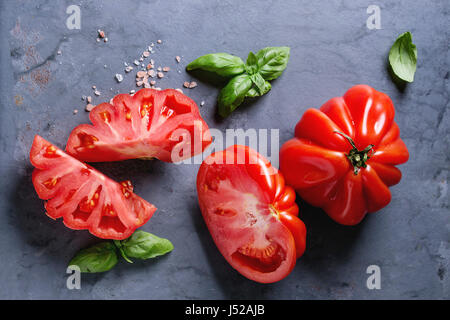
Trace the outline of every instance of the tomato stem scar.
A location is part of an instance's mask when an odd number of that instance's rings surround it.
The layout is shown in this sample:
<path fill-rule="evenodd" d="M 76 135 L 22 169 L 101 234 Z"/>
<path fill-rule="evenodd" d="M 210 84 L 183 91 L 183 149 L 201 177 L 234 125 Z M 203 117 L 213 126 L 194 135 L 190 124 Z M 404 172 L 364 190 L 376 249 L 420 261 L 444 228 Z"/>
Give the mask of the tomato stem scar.
<path fill-rule="evenodd" d="M 352 148 L 346 156 L 352 165 L 354 169 L 354 174 L 357 175 L 361 167 L 366 169 L 367 165 L 366 162 L 374 152 L 373 147 L 375 146 L 372 144 L 368 145 L 365 149 L 361 150 L 358 150 L 352 138 L 347 135 L 346 134 L 339 131 L 333 131 L 341 135 L 351 144 Z"/>

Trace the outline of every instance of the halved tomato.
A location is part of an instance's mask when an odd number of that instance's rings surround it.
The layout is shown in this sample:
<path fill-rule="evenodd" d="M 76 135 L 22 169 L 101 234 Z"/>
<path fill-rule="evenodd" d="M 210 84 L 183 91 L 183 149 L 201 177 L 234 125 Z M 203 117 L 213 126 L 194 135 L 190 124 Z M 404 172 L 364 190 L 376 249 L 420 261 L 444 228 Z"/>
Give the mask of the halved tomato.
<path fill-rule="evenodd" d="M 233 268 L 249 279 L 263 283 L 269 283 L 279 281 L 288 275 L 295 265 L 296 259 L 304 253 L 306 238 L 306 229 L 304 223 L 297 217 L 299 210 L 295 200 L 295 191 L 290 187 L 285 185 L 283 176 L 278 170 L 271 166 L 270 162 L 255 151 L 245 146 L 234 145 L 223 151 L 212 154 L 202 163 L 197 178 L 197 189 L 199 202 L 202 214 L 213 239 L 221 253 Z"/>
<path fill-rule="evenodd" d="M 72 229 L 87 229 L 94 235 L 101 238 L 121 240 L 127 238 L 139 227 L 146 223 L 156 210 L 154 206 L 133 193 L 133 188 L 130 181 L 119 183 L 112 180 L 93 168 L 70 156 L 41 137 L 36 134 L 30 153 L 30 160 L 35 168 L 32 175 L 32 179 L 36 192 L 41 199 L 46 200 L 45 204 L 46 214 L 53 219 L 62 217 L 65 225 Z"/>
<path fill-rule="evenodd" d="M 207 125 L 200 115 L 197 105 L 193 100 L 174 89 L 168 89 L 160 91 L 153 89 L 141 89 L 135 95 L 121 94 L 114 97 L 110 103 L 103 103 L 96 106 L 90 113 L 90 119 L 93 125 L 83 124 L 76 127 L 71 133 L 65 150 L 78 159 L 88 162 L 113 161 L 140 158 L 155 158 L 167 162 L 177 162 L 201 153 L 211 142 L 211 136 Z"/>

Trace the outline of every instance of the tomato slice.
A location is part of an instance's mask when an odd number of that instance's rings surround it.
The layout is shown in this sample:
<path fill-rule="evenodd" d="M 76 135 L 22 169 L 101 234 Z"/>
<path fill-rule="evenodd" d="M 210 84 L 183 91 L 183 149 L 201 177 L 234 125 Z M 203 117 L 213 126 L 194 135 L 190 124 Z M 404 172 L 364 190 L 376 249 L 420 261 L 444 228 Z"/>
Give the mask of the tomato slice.
<path fill-rule="evenodd" d="M 66 148 L 67 153 L 83 161 L 90 162 L 116 161 L 139 158 L 155 158 L 167 162 L 178 162 L 201 153 L 212 141 L 208 126 L 201 116 L 195 101 L 174 89 L 168 89 L 160 91 L 153 89 L 141 89 L 135 95 L 121 94 L 114 97 L 110 103 L 103 103 L 96 106 L 90 113 L 90 119 L 93 125 L 83 124 L 76 127 L 71 133 Z"/>
<path fill-rule="evenodd" d="M 130 181 L 119 183 L 112 180 L 90 166 L 75 159 L 41 137 L 36 134 L 30 153 L 30 160 L 35 169 L 32 175 L 32 179 L 36 192 L 41 199 L 46 200 L 45 204 L 46 214 L 53 219 L 62 217 L 65 225 L 72 229 L 86 229 L 94 235 L 101 238 L 121 240 L 127 238 L 139 227 L 148 221 L 156 210 L 154 206 L 133 193 L 133 188 Z"/>
<path fill-rule="evenodd" d="M 199 202 L 202 214 L 213 239 L 221 253 L 233 268 L 249 279 L 263 283 L 269 283 L 281 280 L 291 272 L 295 265 L 296 259 L 302 255 L 305 249 L 306 229 L 303 223 L 297 216 L 299 211 L 295 199 L 295 193 L 293 189 L 285 185 L 283 176 L 279 171 L 271 166 L 270 162 L 255 151 L 245 146 L 234 145 L 223 151 L 212 154 L 202 163 L 197 178 L 197 189 Z"/>

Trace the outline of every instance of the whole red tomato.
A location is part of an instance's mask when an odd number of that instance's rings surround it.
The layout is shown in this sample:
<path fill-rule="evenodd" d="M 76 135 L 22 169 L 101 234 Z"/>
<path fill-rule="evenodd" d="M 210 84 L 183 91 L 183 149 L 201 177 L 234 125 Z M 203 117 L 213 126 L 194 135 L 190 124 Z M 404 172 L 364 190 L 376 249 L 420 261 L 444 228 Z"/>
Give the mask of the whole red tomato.
<path fill-rule="evenodd" d="M 394 166 L 406 162 L 409 157 L 407 147 L 399 136 L 399 127 L 394 121 L 394 107 L 390 97 L 366 85 L 357 85 L 348 90 L 343 97 L 337 97 L 328 101 L 319 109 L 308 109 L 295 127 L 295 137 L 284 144 L 280 152 L 280 168 L 286 179 L 286 183 L 294 188 L 303 199 L 314 206 L 320 207 L 336 222 L 346 225 L 354 225 L 360 222 L 367 213 L 379 210 L 387 205 L 391 199 L 389 187 L 398 183 L 401 178 L 401 171 Z"/>
<path fill-rule="evenodd" d="M 297 217 L 299 209 L 295 201 L 295 191 L 290 187 L 285 185 L 283 176 L 280 172 L 271 166 L 270 162 L 255 151 L 245 146 L 234 145 L 223 151 L 212 154 L 202 163 L 197 176 L 197 189 L 199 202 L 203 217 L 215 243 L 222 254 L 232 267 L 246 277 L 257 282 L 267 283 L 279 281 L 290 273 L 294 266 L 297 258 L 301 256 L 305 250 L 306 228 L 302 221 Z"/>
<path fill-rule="evenodd" d="M 185 95 L 173 89 L 168 89 L 160 91 L 153 89 L 141 89 L 135 95 L 121 94 L 114 97 L 111 103 L 103 103 L 96 106 L 90 113 L 90 119 L 93 125 L 83 124 L 73 129 L 67 143 L 66 150 L 69 154 L 82 161 L 92 162 L 107 161 L 116 161 L 140 158 L 155 158 L 167 162 L 177 162 L 201 153 L 212 141 L 207 124 L 202 118 L 195 102 Z"/>

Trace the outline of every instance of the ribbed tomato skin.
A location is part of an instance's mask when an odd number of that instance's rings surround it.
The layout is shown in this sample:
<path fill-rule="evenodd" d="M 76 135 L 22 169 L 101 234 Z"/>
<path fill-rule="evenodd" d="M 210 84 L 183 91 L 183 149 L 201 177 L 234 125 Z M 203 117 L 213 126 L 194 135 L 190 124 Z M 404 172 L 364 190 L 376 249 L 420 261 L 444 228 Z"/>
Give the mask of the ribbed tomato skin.
<path fill-rule="evenodd" d="M 354 225 L 359 223 L 367 213 L 377 211 L 388 205 L 391 199 L 390 186 L 400 182 L 401 172 L 396 166 L 406 162 L 409 158 L 408 149 L 400 137 L 399 127 L 394 120 L 395 110 L 391 99 L 385 94 L 365 85 L 357 85 L 348 90 L 343 97 L 334 98 L 328 101 L 319 109 L 308 109 L 295 127 L 295 137 L 284 144 L 280 151 L 280 168 L 286 179 L 286 183 L 293 187 L 303 200 L 322 209 L 335 221 L 344 225 Z M 363 150 L 370 145 L 374 145 L 368 154 L 369 158 L 366 162 L 367 167 L 361 167 L 356 174 L 354 167 L 347 156 L 352 148 L 349 142 L 341 133 L 351 137 L 358 150 Z"/>

